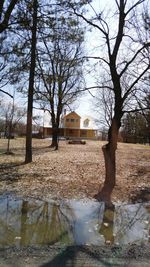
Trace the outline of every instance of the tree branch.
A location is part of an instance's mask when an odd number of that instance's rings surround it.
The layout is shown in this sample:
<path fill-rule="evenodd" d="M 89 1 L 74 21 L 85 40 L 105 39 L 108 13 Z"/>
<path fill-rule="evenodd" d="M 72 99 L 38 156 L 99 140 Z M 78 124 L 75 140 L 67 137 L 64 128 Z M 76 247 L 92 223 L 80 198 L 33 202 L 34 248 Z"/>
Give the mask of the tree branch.
<path fill-rule="evenodd" d="M 1 89 L 0 88 L 0 92 L 1 92 L 5 94 L 6 94 L 12 98 L 14 97 L 9 93 Z"/>
<path fill-rule="evenodd" d="M 124 102 L 125 100 L 128 96 L 130 93 L 132 89 L 135 85 L 136 83 L 137 85 L 137 83 L 147 71 L 149 68 L 150 70 L 150 64 L 148 64 L 147 68 L 138 76 L 129 88 L 125 93 L 123 97 L 122 98 Z"/>
<path fill-rule="evenodd" d="M 1 33 L 6 29 L 7 29 L 10 17 L 13 10 L 18 1 L 19 0 L 11 0 L 11 1 L 5 13 L 3 21 L 0 23 L 0 33 Z M 1 11 L 0 15 L 2 14 L 3 4 L 4 4 L 3 2 L 5 1 L 3 1 L 0 6 L 0 11 Z"/>
<path fill-rule="evenodd" d="M 125 8 L 124 1 L 121 0 L 120 2 L 120 6 L 118 7 L 119 9 L 119 20 L 118 31 L 114 47 L 112 55 L 114 60 L 116 60 L 117 55 L 119 51 L 119 49 L 123 36 L 123 32 L 125 21 Z"/>
<path fill-rule="evenodd" d="M 137 109 L 139 108 L 131 110 L 124 110 L 123 113 L 131 113 L 138 112 L 146 110 L 149 110 L 149 108 L 144 108 L 140 107 L 142 108 Z"/>
<path fill-rule="evenodd" d="M 140 0 L 138 1 L 133 5 L 132 6 L 125 14 L 126 17 L 131 11 L 132 10 L 137 6 L 144 2 L 146 0 Z"/>
<path fill-rule="evenodd" d="M 127 62 L 124 68 L 121 72 L 119 76 L 121 77 L 125 71 L 126 71 L 128 67 L 134 60 L 141 51 L 145 48 L 150 46 L 150 42 L 148 43 L 143 45 L 135 54 L 129 62 Z"/>
<path fill-rule="evenodd" d="M 104 61 L 108 66 L 109 64 L 109 62 L 108 61 L 101 57 L 93 56 L 84 56 L 83 59 L 85 58 L 86 59 L 96 59 Z"/>

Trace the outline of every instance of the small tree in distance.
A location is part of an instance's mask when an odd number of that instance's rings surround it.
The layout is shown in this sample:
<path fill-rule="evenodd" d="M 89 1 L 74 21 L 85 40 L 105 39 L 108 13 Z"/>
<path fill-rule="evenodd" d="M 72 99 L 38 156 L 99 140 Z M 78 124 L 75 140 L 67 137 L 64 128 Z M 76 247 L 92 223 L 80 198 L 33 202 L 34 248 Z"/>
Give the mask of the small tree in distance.
<path fill-rule="evenodd" d="M 1 103 L 0 108 L 1 115 L 1 119 L 3 124 L 3 127 L 4 137 L 8 139 L 7 145 L 6 154 L 12 154 L 11 150 L 10 149 L 10 141 L 13 137 L 14 138 L 15 131 L 20 122 L 24 119 L 24 117 L 26 114 L 26 110 L 19 107 L 15 104 L 15 103 L 14 96 L 12 102 Z"/>

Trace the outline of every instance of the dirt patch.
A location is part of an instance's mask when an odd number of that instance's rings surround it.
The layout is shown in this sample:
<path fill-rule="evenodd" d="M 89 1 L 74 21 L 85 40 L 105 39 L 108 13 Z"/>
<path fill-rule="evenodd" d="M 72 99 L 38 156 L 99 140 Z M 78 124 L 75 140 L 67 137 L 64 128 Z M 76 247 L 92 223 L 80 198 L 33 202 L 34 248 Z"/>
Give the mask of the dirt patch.
<path fill-rule="evenodd" d="M 70 145 L 65 141 L 59 141 L 59 151 L 53 151 L 49 146 L 51 140 L 33 139 L 33 162 L 26 165 L 23 164 L 25 151 L 25 139 L 20 139 L 11 140 L 11 147 L 12 155 L 0 154 L 0 193 L 15 193 L 24 196 L 35 196 L 39 198 L 55 198 L 82 198 L 86 197 L 91 198 L 95 195 L 103 184 L 105 174 L 103 154 L 101 149 L 104 142 L 98 141 L 86 141 L 86 145 L 74 144 Z M 117 153 L 117 183 L 112 194 L 112 200 L 115 202 L 128 202 L 135 198 L 138 202 L 138 196 L 140 191 L 150 187 L 150 183 L 149 179 L 150 173 L 150 146 L 119 143 Z M 7 140 L 0 139 L 0 151 L 5 151 L 7 144 Z M 146 201 L 150 200 L 148 190 L 146 192 Z"/>

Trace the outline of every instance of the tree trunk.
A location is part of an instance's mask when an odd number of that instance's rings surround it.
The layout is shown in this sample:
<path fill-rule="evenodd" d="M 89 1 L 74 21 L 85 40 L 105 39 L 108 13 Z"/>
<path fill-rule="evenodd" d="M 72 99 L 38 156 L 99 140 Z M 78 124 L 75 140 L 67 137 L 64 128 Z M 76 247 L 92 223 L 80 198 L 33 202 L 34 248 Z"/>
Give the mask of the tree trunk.
<path fill-rule="evenodd" d="M 117 143 L 119 128 L 118 123 L 116 123 L 116 119 L 114 118 L 112 122 L 112 124 L 109 130 L 108 137 L 108 144 L 104 145 L 102 148 L 103 153 L 104 157 L 105 165 L 105 179 L 104 184 L 101 190 L 95 196 L 96 199 L 100 201 L 101 200 L 108 202 L 111 202 L 111 194 L 116 183 L 116 155 Z"/>
<path fill-rule="evenodd" d="M 116 155 L 117 145 L 118 135 L 119 129 L 121 125 L 120 120 L 121 122 L 121 117 L 118 118 L 114 117 L 112 121 L 112 124 L 109 130 L 108 135 L 108 144 L 102 147 L 103 153 L 104 154 L 105 166 L 106 172 L 104 185 L 112 188 L 115 186 L 116 182 Z"/>
<path fill-rule="evenodd" d="M 7 129 L 8 129 L 8 133 L 6 134 L 8 134 L 7 139 L 8 137 L 7 149 L 6 154 L 9 154 L 7 155 L 12 154 L 14 153 L 10 152 L 10 140 L 12 137 L 13 122 L 14 112 L 14 98 L 13 96 L 13 101 L 12 105 L 11 112 L 8 122 Z"/>
<path fill-rule="evenodd" d="M 32 162 L 32 117 L 33 101 L 34 83 L 35 70 L 36 60 L 36 39 L 37 21 L 37 0 L 34 0 L 33 5 L 33 24 L 32 31 L 31 50 L 31 62 L 29 79 L 29 83 L 28 98 L 27 118 L 26 139 L 26 148 L 25 163 L 29 163 Z"/>
<path fill-rule="evenodd" d="M 52 132 L 52 142 L 50 146 L 51 147 L 56 149 L 54 150 L 58 150 L 58 140 L 59 128 L 56 126 L 54 126 Z"/>
<path fill-rule="evenodd" d="M 8 154 L 9 156 L 10 152 L 10 145 L 11 131 L 11 122 L 9 122 L 8 128 L 7 139 L 8 137 L 7 147 L 6 154 Z"/>
<path fill-rule="evenodd" d="M 8 136 L 7 149 L 6 154 L 10 154 L 10 136 Z"/>
<path fill-rule="evenodd" d="M 104 185 L 110 187 L 114 187 L 116 183 L 116 151 L 115 149 L 111 149 L 110 144 L 109 142 L 108 144 L 103 146 L 102 149 L 104 157 L 105 165 L 105 172 L 106 170 L 105 176 L 105 180 Z"/>

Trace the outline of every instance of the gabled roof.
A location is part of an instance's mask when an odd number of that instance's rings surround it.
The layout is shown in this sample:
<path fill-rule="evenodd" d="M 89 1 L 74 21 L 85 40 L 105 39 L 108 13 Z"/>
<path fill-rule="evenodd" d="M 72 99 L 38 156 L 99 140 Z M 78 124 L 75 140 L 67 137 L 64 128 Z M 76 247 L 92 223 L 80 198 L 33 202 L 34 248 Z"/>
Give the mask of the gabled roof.
<path fill-rule="evenodd" d="M 72 116 L 72 115 L 77 117 L 80 118 L 81 118 L 77 113 L 73 111 L 74 112 L 71 112 L 66 115 L 64 115 L 64 119 L 65 118 Z"/>

